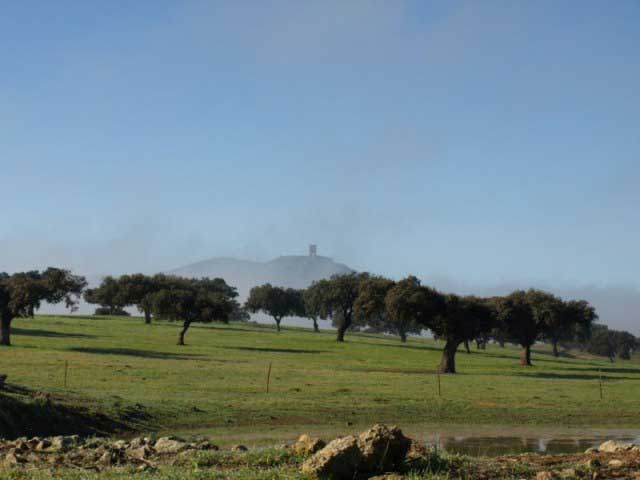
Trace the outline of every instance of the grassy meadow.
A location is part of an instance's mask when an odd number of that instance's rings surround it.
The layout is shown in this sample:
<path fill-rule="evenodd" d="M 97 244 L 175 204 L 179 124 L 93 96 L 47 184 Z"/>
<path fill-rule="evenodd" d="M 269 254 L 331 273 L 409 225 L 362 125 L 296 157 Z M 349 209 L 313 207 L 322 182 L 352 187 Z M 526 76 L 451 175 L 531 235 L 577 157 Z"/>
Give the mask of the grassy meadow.
<path fill-rule="evenodd" d="M 187 346 L 176 346 L 179 324 L 159 321 L 148 327 L 140 318 L 73 316 L 43 316 L 15 321 L 11 348 L 0 348 L 0 373 L 8 374 L 8 383 L 25 388 L 5 394 L 5 400 L 21 402 L 39 392 L 47 392 L 57 405 L 86 409 L 92 417 L 99 415 L 118 420 L 124 427 L 141 432 L 215 435 L 221 444 L 243 438 L 260 442 L 308 433 L 344 430 L 378 422 L 392 422 L 404 427 L 417 424 L 545 425 L 550 426 L 640 426 L 640 363 L 637 356 L 632 361 L 612 363 L 594 357 L 554 359 L 541 345 L 533 354 L 534 367 L 525 368 L 518 366 L 518 349 L 489 345 L 486 351 L 458 352 L 457 359 L 458 375 L 441 376 L 441 397 L 435 372 L 442 346 L 429 339 L 413 339 L 402 345 L 397 338 L 350 332 L 344 345 L 336 342 L 332 332 L 314 333 L 308 329 L 286 328 L 278 335 L 270 325 L 195 325 L 187 332 Z M 269 393 L 265 392 L 269 363 L 272 367 Z M 604 400 L 600 400 L 599 380 L 601 371 Z M 65 362 L 69 365 L 65 386 Z"/>

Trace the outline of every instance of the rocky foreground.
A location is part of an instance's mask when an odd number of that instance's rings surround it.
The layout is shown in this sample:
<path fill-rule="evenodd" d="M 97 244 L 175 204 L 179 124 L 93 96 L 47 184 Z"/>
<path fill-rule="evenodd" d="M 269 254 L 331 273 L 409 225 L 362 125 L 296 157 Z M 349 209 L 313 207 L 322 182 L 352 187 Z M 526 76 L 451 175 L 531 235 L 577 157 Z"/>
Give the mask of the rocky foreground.
<path fill-rule="evenodd" d="M 113 440 L 101 438 L 82 439 L 77 436 L 63 436 L 0 441 L 0 477 L 31 478 L 30 472 L 45 472 L 53 477 L 66 478 L 65 472 L 85 472 L 80 478 L 89 478 L 87 474 L 118 478 L 118 471 L 128 478 L 139 475 L 149 478 L 163 477 L 167 469 L 185 479 L 197 470 L 200 478 L 278 478 L 350 480 L 359 479 L 447 478 L 484 479 L 505 478 L 547 480 L 576 478 L 595 480 L 613 478 L 640 480 L 640 447 L 632 444 L 623 444 L 612 441 L 605 442 L 599 448 L 573 455 L 542 455 L 530 454 L 492 458 L 474 458 L 437 452 L 406 436 L 396 427 L 376 425 L 359 435 L 340 437 L 327 444 L 323 440 L 303 435 L 291 446 L 284 445 L 274 449 L 249 450 L 241 444 L 223 451 L 206 438 L 188 442 L 176 437 L 146 438 L 141 437 L 128 440 Z M 199 474 L 210 470 L 211 476 Z M 237 476 L 238 469 L 246 472 Z"/>

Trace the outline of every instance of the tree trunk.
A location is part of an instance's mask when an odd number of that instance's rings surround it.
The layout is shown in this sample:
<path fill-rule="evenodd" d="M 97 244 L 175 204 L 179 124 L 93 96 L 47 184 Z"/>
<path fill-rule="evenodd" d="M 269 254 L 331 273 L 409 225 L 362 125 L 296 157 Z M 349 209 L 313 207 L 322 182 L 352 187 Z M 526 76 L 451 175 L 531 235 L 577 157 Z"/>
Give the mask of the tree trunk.
<path fill-rule="evenodd" d="M 505 341 L 503 339 L 499 339 L 498 343 L 501 348 L 505 348 Z"/>
<path fill-rule="evenodd" d="M 191 321 L 184 321 L 182 330 L 180 331 L 178 345 L 185 345 L 184 338 L 186 333 L 190 326 Z"/>
<path fill-rule="evenodd" d="M 3 315 L 0 319 L 0 345 L 9 346 L 11 345 L 10 341 L 10 337 L 11 317 L 8 315 Z"/>
<path fill-rule="evenodd" d="M 280 325 L 281 319 L 281 318 L 274 317 L 276 324 L 276 329 L 277 333 L 280 333 L 281 329 Z"/>
<path fill-rule="evenodd" d="M 344 338 L 346 330 L 346 326 L 342 325 L 338 328 L 337 334 L 337 338 L 335 339 L 339 342 L 344 342 Z"/>
<path fill-rule="evenodd" d="M 344 337 L 346 332 L 350 326 L 351 324 L 351 318 L 350 314 L 345 313 L 343 316 L 343 320 L 342 324 L 338 327 L 337 335 L 337 339 L 335 339 L 339 342 L 344 342 Z"/>
<path fill-rule="evenodd" d="M 439 368 L 439 372 L 443 374 L 456 373 L 455 364 L 455 355 L 459 345 L 461 342 L 457 340 L 447 340 L 444 348 L 442 353 L 441 362 Z"/>
<path fill-rule="evenodd" d="M 553 352 L 553 356 L 555 357 L 559 357 L 558 345 L 558 341 L 554 339 L 552 341 Z"/>
<path fill-rule="evenodd" d="M 467 354 L 470 354 L 471 352 L 468 339 L 464 341 L 464 346 Z"/>
<path fill-rule="evenodd" d="M 317 319 L 313 318 L 313 324 L 314 332 L 318 333 L 319 332 L 319 328 L 318 324 Z"/>
<path fill-rule="evenodd" d="M 400 329 L 399 333 L 400 339 L 402 343 L 406 343 L 407 341 L 407 336 L 406 332 L 402 329 Z"/>
<path fill-rule="evenodd" d="M 525 345 L 527 346 L 523 346 L 523 350 L 521 351 L 520 360 L 520 365 L 523 366 L 532 366 L 531 359 L 531 345 Z"/>
<path fill-rule="evenodd" d="M 151 315 L 149 310 L 144 310 L 144 312 L 145 324 L 150 325 L 151 323 Z"/>

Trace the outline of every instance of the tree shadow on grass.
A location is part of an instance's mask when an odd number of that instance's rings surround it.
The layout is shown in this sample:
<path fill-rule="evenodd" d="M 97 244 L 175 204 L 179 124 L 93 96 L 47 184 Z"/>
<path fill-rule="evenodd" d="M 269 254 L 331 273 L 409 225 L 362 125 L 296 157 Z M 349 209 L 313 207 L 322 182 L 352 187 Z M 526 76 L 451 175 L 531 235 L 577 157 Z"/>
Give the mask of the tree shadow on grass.
<path fill-rule="evenodd" d="M 325 353 L 325 351 L 319 350 L 298 349 L 286 348 L 255 347 L 232 346 L 222 347 L 220 348 L 227 349 L 246 351 L 260 352 L 273 353 L 282 353 L 305 354 L 316 354 Z"/>
<path fill-rule="evenodd" d="M 558 357 L 554 357 L 552 351 L 536 349 L 532 349 L 530 353 L 534 354 L 553 357 L 555 361 L 556 360 L 560 358 L 573 359 L 578 358 L 574 355 L 566 351 L 559 351 L 558 353 Z"/>
<path fill-rule="evenodd" d="M 638 380 L 638 377 L 632 377 L 622 376 L 610 377 L 604 376 L 600 377 L 600 375 L 596 373 L 592 374 L 567 374 L 547 372 L 524 372 L 520 373 L 510 373 L 509 375 L 526 377 L 548 379 L 582 380 L 599 380 L 601 377 L 603 381 L 618 380 Z"/>
<path fill-rule="evenodd" d="M 560 367 L 559 370 L 569 371 L 584 372 L 588 371 L 593 372 L 597 372 L 598 370 L 604 373 L 619 374 L 617 373 L 626 374 L 635 374 L 640 375 L 640 368 L 615 368 L 603 367 L 605 368 L 597 367 L 599 368 L 591 367 L 586 368 L 568 367 Z M 635 378 L 640 380 L 640 377 Z"/>
<path fill-rule="evenodd" d="M 94 354 L 131 356 L 144 358 L 168 360 L 178 360 L 201 359 L 208 358 L 204 355 L 196 354 L 188 354 L 163 352 L 123 348 L 106 348 L 84 347 L 73 347 L 66 350 L 72 352 Z"/>
<path fill-rule="evenodd" d="M 391 368 L 348 368 L 347 370 L 352 372 L 365 373 L 397 374 L 416 375 L 434 375 L 438 372 L 436 368 L 428 369 L 413 369 Z"/>
<path fill-rule="evenodd" d="M 96 338 L 96 336 L 92 335 L 78 333 L 60 332 L 38 329 L 31 329 L 13 328 L 11 331 L 12 334 L 22 336 L 48 337 L 53 338 L 88 338 L 86 339 Z"/>
<path fill-rule="evenodd" d="M 403 344 L 398 341 L 398 344 L 384 343 L 362 342 L 362 341 L 357 344 L 385 347 L 407 349 L 418 350 L 423 351 L 427 350 L 428 351 L 434 351 L 441 352 L 444 347 L 444 343 L 442 348 L 438 347 L 428 346 L 430 345 L 419 346 L 413 345 Z"/>
<path fill-rule="evenodd" d="M 598 364 L 592 362 L 576 359 L 571 360 L 571 359 L 551 358 L 541 358 L 537 357 L 532 359 L 532 363 L 536 364 L 541 362 L 561 364 L 576 365 L 579 361 L 581 365 L 585 365 L 598 366 Z M 512 360 L 517 362 L 519 360 L 520 350 L 514 351 L 514 355 L 509 355 L 497 353 L 489 352 L 483 352 L 486 356 L 494 358 L 507 359 Z M 532 351 L 532 353 L 536 354 L 540 352 L 535 351 Z"/>
<path fill-rule="evenodd" d="M 230 327 L 226 325 L 215 324 L 208 324 L 204 325 L 194 325 L 190 328 L 199 329 L 215 330 L 226 331 L 234 331 L 246 333 L 248 332 L 271 333 L 275 334 L 276 333 L 275 327 L 262 327 L 248 326 L 245 328 L 234 327 Z M 283 330 L 286 330 L 286 327 L 283 327 Z"/>

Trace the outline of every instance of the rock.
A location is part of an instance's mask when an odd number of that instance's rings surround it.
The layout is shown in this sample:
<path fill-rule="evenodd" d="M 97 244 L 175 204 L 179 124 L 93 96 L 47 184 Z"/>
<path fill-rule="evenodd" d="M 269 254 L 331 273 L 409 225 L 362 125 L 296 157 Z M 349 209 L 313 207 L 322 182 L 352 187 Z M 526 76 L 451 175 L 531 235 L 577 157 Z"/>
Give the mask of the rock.
<path fill-rule="evenodd" d="M 85 440 L 84 447 L 91 449 L 95 449 L 102 446 L 105 442 L 104 439 L 98 438 L 91 438 L 86 441 Z"/>
<path fill-rule="evenodd" d="M 41 462 L 41 460 L 42 460 L 40 456 L 34 453 L 29 453 L 26 458 L 25 461 L 31 465 L 37 464 Z"/>
<path fill-rule="evenodd" d="M 13 467 L 18 465 L 21 463 L 21 459 L 14 453 L 9 453 L 5 456 L 4 463 L 5 467 Z"/>
<path fill-rule="evenodd" d="M 119 440 L 112 443 L 112 448 L 118 449 L 120 450 L 128 448 L 130 446 L 129 443 L 123 440 Z"/>
<path fill-rule="evenodd" d="M 52 455 L 47 458 L 48 463 L 49 463 L 54 466 L 57 466 L 63 464 L 64 462 L 63 456 L 59 455 Z"/>
<path fill-rule="evenodd" d="M 105 466 L 110 466 L 114 464 L 114 457 L 111 451 L 105 451 L 100 457 L 98 460 L 98 464 Z"/>
<path fill-rule="evenodd" d="M 425 444 L 422 442 L 412 439 L 411 442 L 411 447 L 407 453 L 407 457 L 414 458 L 427 456 L 429 451 Z"/>
<path fill-rule="evenodd" d="M 132 448 L 138 448 L 146 444 L 145 438 L 140 437 L 136 437 L 129 442 L 129 447 Z"/>
<path fill-rule="evenodd" d="M 19 453 L 24 453 L 30 450 L 29 446 L 25 441 L 21 440 L 17 440 L 14 445 L 14 450 Z"/>
<path fill-rule="evenodd" d="M 174 454 L 183 451 L 189 447 L 185 442 L 175 439 L 171 437 L 161 437 L 155 442 L 154 448 L 158 454 Z"/>
<path fill-rule="evenodd" d="M 369 430 L 360 434 L 358 438 L 358 444 L 362 457 L 362 462 L 359 466 L 359 471 L 372 473 L 393 471 L 401 464 L 411 447 L 411 440 L 403 435 L 402 431 L 397 426 L 388 427 L 384 425 L 376 425 Z"/>
<path fill-rule="evenodd" d="M 149 463 L 144 463 L 139 466 L 138 466 L 136 470 L 139 472 L 150 472 L 155 471 L 155 467 Z"/>
<path fill-rule="evenodd" d="M 301 435 L 296 443 L 292 447 L 295 453 L 299 455 L 307 455 L 315 453 L 326 446 L 326 443 L 320 439 L 314 439 L 307 435 Z"/>
<path fill-rule="evenodd" d="M 358 467 L 362 460 L 362 456 L 358 444 L 358 439 L 354 436 L 346 436 L 346 437 L 335 439 L 314 455 L 305 461 L 302 466 L 302 472 L 320 479 L 343 480 L 352 480 L 358 471 Z"/>
<path fill-rule="evenodd" d="M 236 445 L 231 448 L 232 453 L 233 452 L 247 452 L 248 450 L 248 448 L 246 446 L 242 445 Z"/>
<path fill-rule="evenodd" d="M 625 463 L 621 460 L 617 459 L 613 459 L 608 462 L 609 467 L 614 468 L 619 468 L 623 466 L 624 464 Z"/>
<path fill-rule="evenodd" d="M 609 440 L 601 444 L 599 448 L 599 452 L 609 453 L 613 453 L 630 450 L 632 449 L 634 445 L 630 443 L 623 443 L 617 442 L 613 440 Z"/>
<path fill-rule="evenodd" d="M 565 479 L 572 478 L 576 477 L 576 470 L 572 468 L 567 468 L 562 470 L 561 470 L 559 474 L 560 477 Z"/>
<path fill-rule="evenodd" d="M 126 455 L 132 458 L 140 460 L 144 460 L 150 457 L 153 453 L 150 447 L 146 445 L 136 448 L 131 448 L 126 451 Z"/>
<path fill-rule="evenodd" d="M 385 474 L 372 477 L 369 478 L 369 480 L 403 480 L 405 477 L 396 473 L 392 473 L 388 474 Z"/>
<path fill-rule="evenodd" d="M 26 442 L 26 443 L 30 449 L 35 449 L 35 448 L 37 445 L 39 443 L 43 440 L 38 437 L 34 437 L 30 439 Z"/>
<path fill-rule="evenodd" d="M 51 439 L 51 448 L 57 450 L 61 451 L 65 451 L 69 449 L 75 445 L 77 441 L 77 437 L 69 436 L 57 436 L 52 438 Z"/>
<path fill-rule="evenodd" d="M 598 448 L 593 447 L 586 449 L 584 453 L 587 454 L 594 454 L 599 453 L 599 452 Z"/>
<path fill-rule="evenodd" d="M 302 469 L 303 473 L 314 475 L 321 479 L 330 478 L 334 480 L 351 479 L 356 475 L 366 475 L 370 476 L 384 472 L 394 471 L 403 461 L 411 447 L 411 440 L 403 435 L 400 429 L 383 425 L 377 425 L 355 437 L 350 436 L 334 440 L 304 462 Z M 302 437 L 303 441 L 308 439 Z"/>
<path fill-rule="evenodd" d="M 541 471 L 536 474 L 536 480 L 553 480 L 554 476 L 552 472 L 548 471 Z"/>
<path fill-rule="evenodd" d="M 195 444 L 194 448 L 198 450 L 216 451 L 220 450 L 218 446 L 211 443 L 211 442 L 207 440 L 203 440 Z"/>
<path fill-rule="evenodd" d="M 588 460 L 583 465 L 589 469 L 593 469 L 597 468 L 601 466 L 601 463 L 597 458 L 593 458 Z"/>

